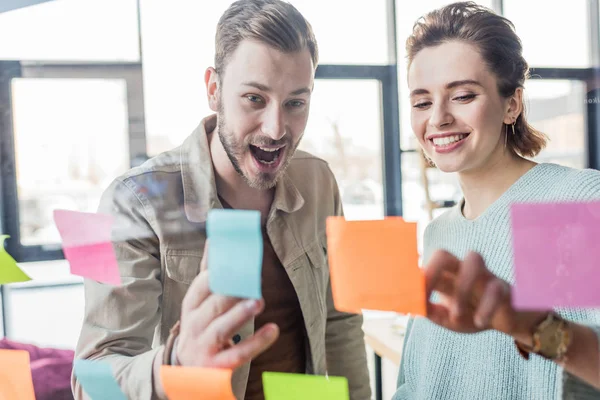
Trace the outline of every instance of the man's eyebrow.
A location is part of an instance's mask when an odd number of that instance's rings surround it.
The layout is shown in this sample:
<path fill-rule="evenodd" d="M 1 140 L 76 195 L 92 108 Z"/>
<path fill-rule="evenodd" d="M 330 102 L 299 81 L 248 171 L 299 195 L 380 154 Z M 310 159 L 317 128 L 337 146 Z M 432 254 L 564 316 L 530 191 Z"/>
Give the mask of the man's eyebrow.
<path fill-rule="evenodd" d="M 265 92 L 270 92 L 271 88 L 268 86 L 255 81 L 250 81 L 248 82 L 244 82 L 243 85 L 253 87 Z M 311 93 L 311 89 L 307 87 L 303 87 L 303 88 L 298 89 L 290 93 L 292 96 L 296 96 L 302 94 L 309 94 Z"/>

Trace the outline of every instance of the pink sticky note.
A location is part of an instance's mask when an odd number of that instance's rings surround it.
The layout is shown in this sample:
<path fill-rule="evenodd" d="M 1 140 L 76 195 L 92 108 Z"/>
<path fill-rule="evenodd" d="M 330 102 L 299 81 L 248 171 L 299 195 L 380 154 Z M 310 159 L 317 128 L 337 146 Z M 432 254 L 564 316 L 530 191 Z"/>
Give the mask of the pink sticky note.
<path fill-rule="evenodd" d="M 600 279 L 600 201 L 588 203 L 563 203 L 513 204 L 511 211 L 515 272 L 515 284 L 513 294 L 513 306 L 519 309 L 547 309 L 557 307 L 600 307 L 600 291 L 597 286 Z"/>
<path fill-rule="evenodd" d="M 70 269 L 72 274 L 95 280 L 99 282 L 120 285 L 121 280 L 115 255 L 111 240 L 111 231 L 114 218 L 110 215 L 63 210 L 54 210 L 54 219 L 62 240 L 63 251 L 70 264 Z"/>

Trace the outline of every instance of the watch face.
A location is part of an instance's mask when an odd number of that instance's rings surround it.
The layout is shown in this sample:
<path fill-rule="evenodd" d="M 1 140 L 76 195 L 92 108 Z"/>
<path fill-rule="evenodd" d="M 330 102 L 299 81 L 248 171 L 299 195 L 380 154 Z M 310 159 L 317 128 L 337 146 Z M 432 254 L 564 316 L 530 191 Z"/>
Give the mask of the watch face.
<path fill-rule="evenodd" d="M 566 338 L 567 333 L 566 330 L 566 326 L 563 321 L 553 317 L 552 319 L 545 321 L 538 328 L 539 339 L 541 346 L 540 353 L 544 356 L 553 359 L 559 356 L 560 350 Z"/>

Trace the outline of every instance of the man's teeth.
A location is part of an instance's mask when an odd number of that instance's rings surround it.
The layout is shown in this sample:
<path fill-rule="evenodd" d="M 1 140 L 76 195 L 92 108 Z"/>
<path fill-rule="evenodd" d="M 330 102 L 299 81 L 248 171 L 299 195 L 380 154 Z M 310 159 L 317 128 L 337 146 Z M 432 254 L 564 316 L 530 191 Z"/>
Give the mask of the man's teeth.
<path fill-rule="evenodd" d="M 433 141 L 434 145 L 439 146 L 445 146 L 459 141 L 463 139 L 468 135 L 465 134 L 459 134 L 461 135 L 457 135 L 440 138 L 434 138 Z"/>
<path fill-rule="evenodd" d="M 256 146 L 263 151 L 268 152 L 274 152 L 279 150 L 282 148 L 270 148 L 272 149 L 266 148 L 262 148 L 264 147 Z"/>

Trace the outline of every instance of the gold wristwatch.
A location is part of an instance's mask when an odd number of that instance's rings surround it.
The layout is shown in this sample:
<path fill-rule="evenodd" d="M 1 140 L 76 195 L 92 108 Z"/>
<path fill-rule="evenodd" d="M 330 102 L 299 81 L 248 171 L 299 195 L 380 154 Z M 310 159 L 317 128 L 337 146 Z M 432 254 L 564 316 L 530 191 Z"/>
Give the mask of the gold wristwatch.
<path fill-rule="evenodd" d="M 533 345 L 531 347 L 524 345 L 517 341 L 515 343 L 521 355 L 527 360 L 529 359 L 529 354 L 534 353 L 552 361 L 563 362 L 572 339 L 570 323 L 551 311 L 542 322 L 537 325 L 532 333 L 532 341 Z"/>

